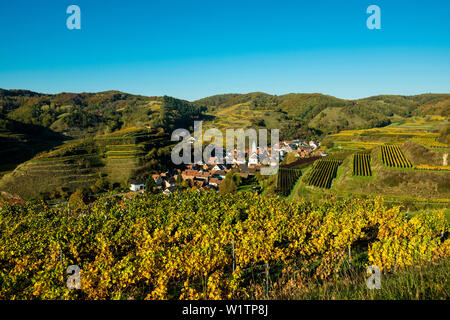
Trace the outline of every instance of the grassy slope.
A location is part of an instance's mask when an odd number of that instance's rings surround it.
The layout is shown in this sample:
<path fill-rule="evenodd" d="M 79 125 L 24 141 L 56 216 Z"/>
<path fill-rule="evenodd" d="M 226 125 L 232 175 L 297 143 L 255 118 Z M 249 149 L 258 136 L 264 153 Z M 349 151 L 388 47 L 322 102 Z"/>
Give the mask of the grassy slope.
<path fill-rule="evenodd" d="M 412 169 L 395 169 L 386 167 L 381 163 L 379 147 L 372 150 L 372 159 L 371 164 L 373 175 L 372 177 L 358 177 L 352 175 L 352 164 L 351 157 L 348 157 L 340 167 L 340 173 L 333 183 L 331 191 L 340 194 L 350 193 L 365 194 L 380 194 L 398 197 L 432 198 L 441 199 L 450 198 L 449 172 L 430 172 L 416 171 Z"/>
<path fill-rule="evenodd" d="M 343 132 L 325 139 L 334 141 L 337 146 L 334 150 L 350 150 L 351 146 L 355 152 L 360 148 L 371 149 L 372 158 L 371 165 L 373 176 L 369 177 L 352 176 L 352 158 L 350 154 L 339 168 L 337 176 L 334 180 L 330 190 L 312 190 L 318 194 L 322 192 L 335 194 L 339 196 L 354 194 L 382 194 L 392 201 L 415 201 L 419 199 L 450 199 L 450 173 L 443 171 L 419 171 L 411 169 L 389 168 L 383 165 L 380 158 L 381 154 L 380 149 L 376 144 L 392 143 L 399 145 L 409 160 L 415 165 L 419 164 L 442 165 L 443 154 L 449 149 L 438 149 L 426 148 L 414 142 L 411 138 L 415 135 L 424 135 L 435 136 L 435 132 L 439 130 L 448 121 L 417 118 L 392 124 L 386 128 Z"/>
<path fill-rule="evenodd" d="M 416 165 L 420 164 L 424 164 L 442 166 L 443 164 L 443 158 L 445 153 L 450 153 L 449 149 L 428 148 L 412 140 L 408 140 L 410 141 L 405 142 L 402 148 L 403 151 L 409 160 Z"/>
<path fill-rule="evenodd" d="M 310 127 L 324 129 L 327 131 L 331 131 L 338 126 L 339 126 L 347 122 L 347 126 L 354 128 L 364 127 L 366 123 L 359 115 L 351 114 L 346 113 L 343 108 L 335 107 L 328 107 L 313 118 L 309 123 Z"/>
<path fill-rule="evenodd" d="M 447 259 L 435 264 L 427 264 L 415 266 L 392 274 L 383 274 L 381 277 L 381 290 L 369 290 L 366 285 L 367 276 L 361 271 L 347 275 L 331 281 L 324 282 L 316 281 L 310 279 L 296 282 L 289 282 L 286 284 L 276 284 L 275 288 L 271 294 L 271 298 L 275 299 L 342 300 L 430 300 L 450 299 L 450 282 L 448 276 L 450 269 L 450 260 Z"/>

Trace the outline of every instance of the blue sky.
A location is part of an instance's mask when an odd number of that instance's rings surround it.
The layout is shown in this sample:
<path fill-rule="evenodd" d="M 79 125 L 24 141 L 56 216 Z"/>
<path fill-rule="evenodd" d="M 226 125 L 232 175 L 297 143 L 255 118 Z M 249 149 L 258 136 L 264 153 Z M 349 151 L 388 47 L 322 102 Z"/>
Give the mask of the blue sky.
<path fill-rule="evenodd" d="M 450 93 L 450 0 L 415 1 L 411 0 L 319 0 L 315 1 L 255 0 L 108 0 L 56 0 L 50 1 L 0 0 L 0 88 L 30 90 L 49 93 L 68 92 L 91 92 L 114 90 L 146 95 L 169 95 L 190 100 L 221 93 L 242 93 L 261 91 L 273 94 L 283 94 L 291 92 L 319 92 L 343 98 L 357 98 L 380 94 Z M 66 26 L 66 8 L 73 3 L 81 8 L 81 30 L 68 30 Z M 377 4 L 381 9 L 382 30 L 369 30 L 366 26 L 367 6 Z"/>

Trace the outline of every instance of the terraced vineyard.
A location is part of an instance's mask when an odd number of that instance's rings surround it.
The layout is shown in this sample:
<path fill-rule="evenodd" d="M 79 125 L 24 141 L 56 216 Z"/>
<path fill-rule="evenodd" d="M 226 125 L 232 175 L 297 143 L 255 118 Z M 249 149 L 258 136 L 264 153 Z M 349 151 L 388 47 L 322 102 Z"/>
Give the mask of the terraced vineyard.
<path fill-rule="evenodd" d="M 390 145 L 385 145 L 381 146 L 381 152 L 382 160 L 383 164 L 389 167 L 404 168 L 412 168 L 412 164 L 411 163 L 405 156 L 401 150 L 398 146 Z"/>
<path fill-rule="evenodd" d="M 284 196 L 288 196 L 301 174 L 301 170 L 299 169 L 284 168 L 280 168 L 278 173 L 277 186 L 277 192 L 282 195 Z"/>
<path fill-rule="evenodd" d="M 311 174 L 307 182 L 308 185 L 327 189 L 331 188 L 332 181 L 336 176 L 337 170 L 339 166 L 342 162 L 341 160 L 331 159 L 321 159 L 314 164 Z"/>
<path fill-rule="evenodd" d="M 372 176 L 371 165 L 370 167 L 371 155 L 368 153 L 355 153 L 353 157 L 353 175 L 356 176 Z"/>
<path fill-rule="evenodd" d="M 122 159 L 135 158 L 141 155 L 145 154 L 145 152 L 143 151 L 141 146 L 133 144 L 128 144 L 130 145 L 107 145 L 106 148 L 107 148 L 106 155 L 108 159 Z"/>
<path fill-rule="evenodd" d="M 436 138 L 428 137 L 416 137 L 412 140 L 414 140 L 420 144 L 421 144 L 427 147 L 434 148 L 448 148 L 449 146 L 436 140 Z"/>
<path fill-rule="evenodd" d="M 40 197 L 44 198 L 56 192 L 60 187 L 69 192 L 73 192 L 79 189 L 89 188 L 99 181 L 107 181 L 110 185 L 124 183 L 145 165 L 160 168 L 170 161 L 170 153 L 163 149 L 167 147 L 168 135 L 163 133 L 142 129 L 130 128 L 107 135 L 99 136 L 92 139 L 83 139 L 72 141 L 57 147 L 51 151 L 42 153 L 19 166 L 12 172 L 4 174 L 0 181 L 0 191 L 19 196 L 24 199 L 28 199 Z M 151 154 L 143 161 L 149 152 Z"/>

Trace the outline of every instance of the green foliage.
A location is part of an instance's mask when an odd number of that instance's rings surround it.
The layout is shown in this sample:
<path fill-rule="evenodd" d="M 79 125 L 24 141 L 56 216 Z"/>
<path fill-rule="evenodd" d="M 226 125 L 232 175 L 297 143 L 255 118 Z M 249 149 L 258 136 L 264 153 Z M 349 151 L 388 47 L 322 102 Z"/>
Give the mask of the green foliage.
<path fill-rule="evenodd" d="M 324 144 L 324 145 L 327 149 L 331 149 L 333 148 L 335 144 L 334 145 L 334 141 L 330 140 L 327 140 Z"/>
<path fill-rule="evenodd" d="M 146 193 L 155 193 L 156 189 L 156 186 L 155 181 L 152 176 L 149 176 L 146 180 L 145 185 L 145 189 Z"/>
<path fill-rule="evenodd" d="M 297 152 L 291 152 L 287 154 L 282 163 L 283 164 L 289 164 L 293 163 L 299 159 L 298 154 Z"/>
<path fill-rule="evenodd" d="M 232 177 L 228 176 L 228 178 L 227 176 L 219 187 L 219 194 L 223 195 L 228 194 L 234 193 L 237 191 L 237 187 L 235 182 L 234 181 L 234 176 Z"/>
<path fill-rule="evenodd" d="M 181 174 L 179 173 L 178 172 L 176 180 L 176 184 L 179 186 L 183 183 L 183 179 Z"/>
<path fill-rule="evenodd" d="M 227 178 L 233 180 L 233 181 L 237 188 L 238 187 L 240 186 L 242 182 L 242 178 L 238 173 L 233 171 L 229 171 L 226 175 L 226 180 Z"/>
<path fill-rule="evenodd" d="M 195 105 L 188 102 L 173 98 L 172 97 L 164 96 L 162 100 L 162 106 L 160 112 L 160 123 L 162 127 L 171 129 L 176 128 L 188 128 L 193 126 L 193 120 L 200 117 L 204 108 L 195 106 Z"/>
<path fill-rule="evenodd" d="M 83 137 L 102 133 L 110 133 L 128 127 L 135 126 L 142 127 L 150 124 L 154 127 L 174 128 L 190 125 L 193 118 L 199 117 L 204 109 L 195 106 L 188 102 L 165 96 L 161 98 L 155 97 L 147 97 L 132 95 L 115 91 L 75 94 L 65 93 L 54 95 L 41 94 L 26 91 L 2 90 L 0 94 L 0 106 L 8 118 L 20 122 L 53 129 L 58 132 L 63 132 L 73 137 Z M 152 110 L 151 105 L 156 102 L 161 105 L 160 110 Z"/>
<path fill-rule="evenodd" d="M 71 195 L 69 199 L 69 203 L 72 208 L 77 209 L 83 208 L 85 205 L 84 200 L 86 196 L 86 192 L 83 190 L 78 190 L 72 194 Z"/>
<path fill-rule="evenodd" d="M 446 126 L 441 129 L 439 134 L 438 141 L 439 141 L 448 145 L 450 145 L 450 124 L 447 124 Z"/>

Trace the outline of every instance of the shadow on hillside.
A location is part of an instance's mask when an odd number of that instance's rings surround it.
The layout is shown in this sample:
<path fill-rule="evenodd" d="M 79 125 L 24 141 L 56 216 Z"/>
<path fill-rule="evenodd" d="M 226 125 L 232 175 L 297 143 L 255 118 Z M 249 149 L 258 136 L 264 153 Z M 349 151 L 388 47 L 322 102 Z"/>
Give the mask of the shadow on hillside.
<path fill-rule="evenodd" d="M 10 132 L 0 137 L 0 165 L 9 168 L 14 168 L 21 163 L 30 160 L 39 153 L 51 150 L 53 148 L 62 144 L 66 141 L 73 139 L 43 126 L 23 123 L 13 120 L 9 120 L 5 128 Z"/>

